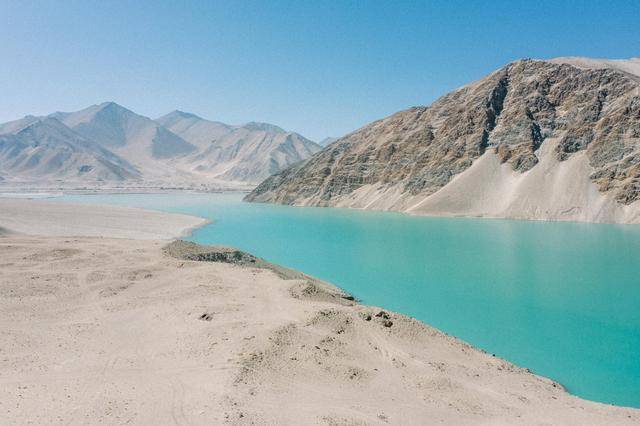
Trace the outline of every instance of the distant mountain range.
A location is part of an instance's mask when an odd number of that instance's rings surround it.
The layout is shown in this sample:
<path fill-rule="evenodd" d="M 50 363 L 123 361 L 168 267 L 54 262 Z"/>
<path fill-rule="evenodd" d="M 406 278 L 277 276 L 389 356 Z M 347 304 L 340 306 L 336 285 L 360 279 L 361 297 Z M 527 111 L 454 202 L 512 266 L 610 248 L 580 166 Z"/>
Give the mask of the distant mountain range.
<path fill-rule="evenodd" d="M 273 124 L 252 122 L 239 126 L 231 126 L 221 123 L 206 120 L 192 114 L 175 111 L 155 120 L 155 121 L 198 148 L 182 162 L 188 171 L 215 177 L 224 180 L 257 183 L 274 173 L 309 157 L 321 149 L 319 145 L 294 132 L 288 132 Z"/>
<path fill-rule="evenodd" d="M 511 63 L 481 79 L 443 96 L 428 107 L 415 107 L 374 122 L 332 143 L 310 158 L 268 178 L 247 196 L 246 200 L 297 205 L 334 206 L 401 211 L 415 214 L 480 216 L 537 219 L 640 223 L 640 58 L 613 60 L 568 57 L 549 60 L 521 60 Z"/>
<path fill-rule="evenodd" d="M 28 116 L 16 121 L 0 124 L 0 179 L 5 183 L 57 182 L 85 184 L 96 182 L 150 181 L 159 182 L 225 182 L 229 184 L 251 185 L 291 165 L 307 158 L 321 149 L 319 145 L 294 132 L 289 132 L 268 123 L 249 123 L 237 126 L 206 120 L 190 113 L 175 111 L 155 120 L 145 117 L 112 102 L 107 102 L 75 112 L 57 112 L 45 117 Z"/>

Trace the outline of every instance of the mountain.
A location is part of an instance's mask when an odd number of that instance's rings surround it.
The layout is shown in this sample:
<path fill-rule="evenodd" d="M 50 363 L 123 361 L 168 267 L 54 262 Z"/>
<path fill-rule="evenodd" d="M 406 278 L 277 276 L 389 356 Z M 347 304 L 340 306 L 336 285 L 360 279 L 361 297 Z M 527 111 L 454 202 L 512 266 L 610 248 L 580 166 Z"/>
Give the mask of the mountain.
<path fill-rule="evenodd" d="M 319 146 L 300 135 L 271 124 L 252 122 L 238 127 L 207 120 L 190 113 L 175 111 L 155 120 L 150 119 L 112 102 L 106 102 L 74 112 L 57 112 L 45 117 L 29 116 L 0 125 L 2 140 L 2 155 L 0 159 L 0 180 L 5 184 L 9 182 L 46 182 L 53 179 L 63 179 L 62 183 L 94 183 L 99 181 L 132 182 L 136 186 L 154 186 L 207 187 L 217 189 L 249 189 L 266 177 L 308 157 L 320 150 Z"/>
<path fill-rule="evenodd" d="M 267 179 L 245 198 L 249 201 L 271 202 L 299 205 L 334 206 L 405 211 L 413 214 L 482 216 L 535 219 L 617 222 L 640 222 L 640 87 L 634 71 L 637 59 L 599 63 L 563 58 L 551 61 L 521 60 L 511 63 L 483 78 L 442 97 L 428 107 L 414 107 L 368 125 L 338 140 L 303 163 L 295 165 Z"/>
<path fill-rule="evenodd" d="M 319 142 L 319 145 L 323 147 L 325 147 L 329 145 L 339 139 L 340 138 L 332 137 L 327 137 L 325 138 Z"/>
<path fill-rule="evenodd" d="M 176 110 L 155 120 L 157 123 L 181 137 L 185 140 L 201 149 L 208 148 L 212 141 L 217 139 L 233 131 L 233 127 L 223 123 L 206 120 L 194 114 L 184 112 Z"/>
<path fill-rule="evenodd" d="M 128 162 L 75 132 L 54 118 L 37 118 L 29 115 L 23 119 L 0 126 L 0 175 L 4 176 L 3 180 L 28 181 L 43 179 L 55 180 L 60 179 L 76 181 L 91 181 L 139 179 L 141 174 Z"/>
<path fill-rule="evenodd" d="M 106 102 L 99 105 L 94 105 L 80 111 L 68 113 L 57 112 L 51 115 L 79 134 L 90 140 L 94 141 L 104 147 L 125 158 L 141 170 L 150 173 L 164 173 L 163 161 L 169 159 L 186 155 L 195 152 L 197 148 L 177 135 L 149 118 L 137 114 L 113 102 Z"/>
<path fill-rule="evenodd" d="M 1 124 L 0 125 L 0 135 L 10 133 L 14 133 L 41 119 L 32 115 L 27 115 L 21 119 Z"/>
<path fill-rule="evenodd" d="M 251 182 L 257 183 L 269 176 L 280 171 L 309 157 L 320 150 L 320 146 L 298 134 L 269 127 L 257 127 L 252 123 L 245 127 L 241 127 L 215 141 L 209 148 L 193 156 L 190 160 L 194 166 L 193 170 L 206 173 L 217 178 L 225 180 Z"/>
<path fill-rule="evenodd" d="M 251 122 L 240 126 L 233 126 L 222 123 L 205 120 L 193 114 L 175 111 L 155 120 L 160 124 L 189 142 L 199 147 L 200 151 L 194 153 L 177 162 L 186 171 L 226 181 L 257 183 L 265 178 L 309 157 L 321 149 L 319 145 L 294 132 L 288 132 L 277 126 L 266 123 Z"/>

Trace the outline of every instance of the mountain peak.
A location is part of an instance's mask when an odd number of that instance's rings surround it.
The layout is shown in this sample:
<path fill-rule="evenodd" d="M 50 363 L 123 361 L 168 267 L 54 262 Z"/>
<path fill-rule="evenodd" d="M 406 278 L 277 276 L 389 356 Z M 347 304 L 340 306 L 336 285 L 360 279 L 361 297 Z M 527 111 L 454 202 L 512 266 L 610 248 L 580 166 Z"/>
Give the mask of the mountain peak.
<path fill-rule="evenodd" d="M 202 120 L 202 118 L 201 117 L 197 115 L 192 113 L 179 110 L 175 110 L 168 114 L 169 115 L 178 116 L 184 118 L 189 118 Z"/>
<path fill-rule="evenodd" d="M 249 122 L 239 127 L 253 131 L 263 131 L 267 132 L 286 133 L 286 131 L 278 126 L 272 124 L 260 122 Z"/>
<path fill-rule="evenodd" d="M 29 129 L 50 127 L 51 128 L 62 129 L 66 131 L 71 131 L 68 127 L 64 125 L 61 121 L 54 117 L 47 116 L 41 117 L 27 116 L 31 119 L 26 126 L 17 132 L 18 133 L 29 130 Z"/>
<path fill-rule="evenodd" d="M 6 123 L 0 124 L 0 134 L 15 133 L 20 131 L 34 122 L 38 120 L 38 117 L 31 115 L 27 115 L 23 117 L 23 118 Z"/>
<path fill-rule="evenodd" d="M 195 114 L 179 110 L 175 110 L 166 114 L 155 119 L 155 121 L 165 126 L 170 126 L 176 122 L 182 120 L 189 120 L 206 121 L 201 117 Z"/>
<path fill-rule="evenodd" d="M 135 113 L 127 108 L 112 101 L 108 101 L 97 105 L 96 106 L 97 111 L 112 111 L 122 113 L 128 113 L 135 114 Z"/>

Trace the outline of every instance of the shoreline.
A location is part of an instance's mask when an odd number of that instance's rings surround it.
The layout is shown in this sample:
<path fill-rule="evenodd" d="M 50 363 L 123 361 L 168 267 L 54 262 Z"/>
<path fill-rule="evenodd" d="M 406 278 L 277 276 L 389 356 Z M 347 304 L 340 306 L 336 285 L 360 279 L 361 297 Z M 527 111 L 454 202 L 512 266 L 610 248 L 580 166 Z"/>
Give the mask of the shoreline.
<path fill-rule="evenodd" d="M 578 405 L 582 407 L 581 410 L 594 411 L 600 413 L 597 415 L 603 415 L 609 410 L 613 410 L 612 413 L 619 413 L 614 415 L 617 420 L 613 421 L 623 423 L 626 421 L 625 418 L 632 422 L 640 421 L 640 410 L 633 408 L 624 407 L 603 403 L 594 402 L 582 399 L 567 392 L 565 388 L 560 384 L 549 378 L 537 375 L 525 368 L 519 367 L 507 361 L 491 355 L 482 349 L 476 348 L 457 338 L 449 335 L 428 325 L 416 319 L 392 312 L 384 311 L 380 308 L 361 304 L 351 296 L 338 287 L 309 276 L 303 273 L 279 266 L 271 263 L 254 257 L 249 254 L 235 250 L 233 253 L 241 253 L 237 259 L 244 259 L 240 262 L 236 261 L 236 255 L 231 256 L 232 261 L 212 262 L 207 262 L 207 256 L 214 252 L 212 247 L 197 245 L 194 243 L 174 243 L 169 245 L 181 244 L 189 249 L 182 250 L 178 250 L 179 254 L 173 253 L 171 256 L 177 260 L 169 262 L 176 271 L 171 273 L 178 277 L 182 276 L 181 268 L 184 269 L 181 265 L 180 260 L 195 265 L 190 267 L 183 272 L 187 273 L 190 268 L 212 268 L 212 272 L 217 268 L 221 268 L 230 273 L 227 269 L 235 270 L 235 272 L 245 274 L 249 273 L 253 276 L 253 280 L 262 278 L 266 272 L 267 275 L 274 275 L 274 280 L 280 284 L 277 284 L 278 290 L 285 299 L 282 299 L 280 303 L 285 303 L 291 305 L 292 309 L 298 312 L 300 319 L 307 318 L 300 323 L 299 320 L 294 321 L 296 332 L 292 334 L 291 330 L 287 329 L 285 324 L 286 333 L 282 328 L 274 327 L 269 328 L 270 337 L 261 341 L 261 346 L 250 351 L 248 356 L 242 355 L 242 361 L 238 367 L 239 369 L 238 376 L 234 379 L 234 383 L 239 380 L 239 384 L 234 385 L 236 389 L 241 388 L 250 394 L 251 390 L 257 386 L 266 387 L 260 394 L 265 393 L 261 398 L 266 398 L 264 401 L 270 400 L 269 393 L 273 391 L 269 386 L 269 382 L 278 389 L 277 378 L 288 374 L 288 369 L 293 365 L 297 364 L 300 359 L 305 359 L 304 356 L 306 356 L 308 361 L 299 372 L 303 377 L 311 373 L 308 372 L 313 370 L 315 375 L 320 375 L 313 380 L 319 380 L 318 377 L 322 378 L 322 381 L 326 379 L 323 367 L 316 371 L 317 367 L 316 362 L 330 362 L 325 360 L 324 355 L 319 359 L 316 353 L 319 349 L 314 348 L 321 347 L 323 351 L 331 351 L 326 353 L 333 353 L 333 351 L 350 353 L 349 351 L 353 350 L 359 353 L 364 349 L 358 346 L 351 348 L 352 343 L 348 340 L 337 346 L 333 343 L 330 344 L 326 342 L 334 342 L 339 339 L 344 335 L 352 335 L 352 339 L 356 339 L 362 337 L 362 333 L 368 334 L 372 336 L 367 339 L 372 339 L 374 347 L 387 347 L 381 352 L 377 349 L 373 351 L 373 355 L 367 350 L 364 351 L 361 360 L 364 364 L 370 363 L 372 367 L 363 371 L 356 369 L 348 374 L 355 374 L 354 378 L 348 379 L 346 383 L 350 385 L 356 383 L 356 388 L 367 387 L 366 382 L 372 380 L 373 376 L 378 376 L 377 370 L 390 367 L 389 374 L 397 374 L 397 370 L 402 370 L 408 368 L 414 368 L 419 373 L 413 372 L 419 375 L 427 374 L 427 376 L 435 374 L 442 378 L 446 382 L 452 380 L 451 377 L 455 377 L 461 383 L 467 383 L 461 388 L 465 389 L 464 398 L 471 398 L 470 400 L 476 401 L 474 404 L 480 404 L 482 407 L 493 399 L 495 395 L 490 396 L 483 391 L 479 394 L 475 396 L 475 384 L 469 388 L 468 380 L 474 380 L 465 378 L 467 373 L 460 374 L 460 372 L 468 371 L 469 368 L 482 370 L 479 377 L 483 377 L 488 374 L 489 381 L 486 385 L 488 389 L 494 386 L 497 379 L 500 386 L 490 392 L 495 392 L 505 386 L 509 388 L 513 387 L 512 391 L 515 391 L 514 382 L 522 381 L 530 384 L 515 393 L 518 394 L 525 392 L 529 401 L 532 398 L 540 398 L 542 405 L 550 404 L 548 408 L 553 412 L 551 408 L 555 406 L 553 401 L 564 400 L 570 406 Z M 462 370 L 458 371 L 459 366 L 454 368 L 455 364 L 450 365 L 440 372 L 440 366 L 432 371 L 432 367 L 428 367 L 425 371 L 425 366 L 429 366 L 432 361 L 428 361 L 429 358 L 422 362 L 416 364 L 416 360 L 424 356 L 421 351 L 415 352 L 415 348 L 411 348 L 423 340 L 426 339 L 431 343 L 424 347 L 423 351 L 429 352 L 432 345 L 441 346 L 443 347 L 439 350 L 444 352 L 443 361 L 437 362 L 444 362 L 448 365 L 445 361 L 451 357 L 455 358 L 460 357 Z M 305 327 L 310 327 L 310 325 L 316 328 L 321 324 L 324 324 L 323 333 L 327 332 L 331 335 L 326 337 L 332 339 L 325 342 L 328 345 L 325 349 L 323 345 L 317 344 L 309 349 L 303 344 L 302 348 L 292 347 L 285 342 L 291 339 L 295 340 L 300 337 L 304 342 L 309 336 L 304 337 L 296 336 L 300 333 L 306 333 Z M 38 235 L 33 235 L 29 237 L 13 233 L 7 234 L 0 234 L 0 246 L 8 240 L 14 241 L 18 244 L 55 245 L 65 245 L 64 241 L 54 235 L 49 237 Z M 141 245 L 143 242 L 139 240 L 132 240 L 124 238 L 118 240 L 103 233 L 111 231 L 109 228 L 100 230 L 104 235 L 98 236 L 94 235 L 90 236 L 81 237 L 81 242 L 77 244 L 113 244 L 109 242 L 112 240 L 114 245 L 125 247 L 131 245 Z M 108 205 L 100 205 L 99 208 L 103 210 L 108 210 L 115 214 L 119 214 L 126 209 L 131 216 L 138 216 L 143 212 L 147 213 L 146 217 L 155 216 L 147 214 L 150 210 L 134 208 L 120 208 L 116 206 Z M 185 222 L 180 222 L 181 229 L 173 229 L 174 236 L 168 239 L 173 241 L 181 235 L 192 232 L 199 227 L 205 226 L 206 222 L 193 223 L 189 224 Z M 254 408 L 245 408 L 249 411 L 254 410 L 257 414 L 263 410 L 260 404 L 249 403 L 254 399 L 260 398 L 250 398 L 247 400 L 243 399 L 248 397 L 246 395 L 241 398 L 235 397 L 244 402 L 242 403 L 250 405 Z M 345 385 L 340 372 L 337 377 L 332 375 L 328 383 L 329 388 L 333 388 L 338 384 Z M 160 244 L 151 242 L 146 244 L 151 244 L 153 248 L 144 250 L 155 252 L 160 249 L 167 255 L 166 243 Z M 286 361 L 282 352 L 284 349 L 286 354 L 287 352 L 293 350 L 296 356 L 292 355 L 291 358 L 296 358 L 296 362 Z M 271 369 L 271 362 L 283 363 L 281 367 L 286 370 L 278 370 L 276 376 Z M 171 219 L 175 222 L 176 216 L 189 216 L 187 215 L 174 215 L 167 213 L 159 213 L 164 217 L 165 221 L 172 222 Z M 435 388 L 436 395 L 445 392 L 441 395 L 449 395 L 448 385 L 443 388 L 439 385 Z M 272 413 L 267 416 L 267 418 L 283 420 L 285 423 L 289 421 L 293 422 L 294 418 L 284 418 Z M 319 317 L 315 317 L 307 312 L 310 305 L 318 306 L 314 309 Z M 48 209 L 51 203 L 28 200 L 30 201 L 20 201 L 39 204 L 47 204 L 42 207 Z M 326 358 L 332 362 L 339 364 L 346 361 L 337 355 L 339 359 Z M 384 351 L 397 353 L 397 357 L 389 358 L 384 355 Z M 283 338 L 286 340 L 283 343 L 285 350 L 281 344 L 274 348 L 271 345 Z M 533 410 L 536 415 L 529 419 L 537 419 L 535 416 L 550 416 L 552 414 L 546 414 Z M 465 414 L 476 420 L 478 419 L 473 409 Z M 401 413 L 397 413 L 389 417 L 393 422 L 394 418 L 397 422 Z M 0 214 L 0 227 L 5 228 L 11 231 L 2 220 L 2 216 Z M 421 403 L 416 400 L 414 409 L 426 409 L 420 405 Z M 532 389 L 538 389 L 535 397 L 528 394 Z M 247 289 L 249 296 L 256 288 L 251 286 Z M 267 355 L 275 358 L 268 362 L 263 359 Z M 504 417 L 498 416 L 498 418 L 515 420 L 518 417 Z M 405 379 L 397 379 L 401 383 L 405 383 L 401 386 L 408 386 Z M 483 401 L 481 397 L 478 401 L 478 395 L 484 395 L 489 400 Z M 260 380 L 252 376 L 257 371 L 261 372 L 259 373 Z M 155 227 L 155 222 L 150 222 L 146 225 L 151 228 Z M 526 404 L 515 411 L 522 409 L 524 414 L 526 411 Z M 188 258 L 194 254 L 200 254 L 202 258 L 194 257 Z M 246 417 L 256 419 L 261 417 L 252 417 L 245 412 Z M 366 400 L 360 403 L 367 404 L 367 395 L 362 397 Z M 392 410 L 394 405 L 389 405 L 387 411 Z M 497 419 L 489 415 L 485 420 L 493 419 Z M 294 375 L 291 379 L 295 381 L 299 376 Z M 127 267 L 135 267 L 135 264 L 127 264 Z M 282 389 L 278 390 L 286 396 L 286 392 Z M 430 408 L 426 412 L 436 408 L 427 404 Z M 221 277 L 223 283 L 225 282 L 224 273 Z M 453 369 L 456 373 L 446 374 Z M 407 342 L 407 336 L 414 336 Z M 503 372 L 508 373 L 506 377 L 502 377 Z M 193 219 L 205 220 L 203 219 L 192 216 Z M 395 349 L 390 349 L 396 345 L 401 345 Z M 79 216 L 85 213 L 76 211 Z M 213 313 L 208 314 L 204 314 L 213 316 L 218 315 Z M 437 356 L 442 356 L 441 352 L 437 352 Z M 338 372 L 342 370 L 334 365 Z M 263 383 L 258 386 L 256 380 Z M 129 303 L 124 298 L 122 303 Z M 248 341 L 254 342 L 255 337 Z M 521 390 L 527 388 L 531 389 L 528 391 Z M 253 309 L 258 309 L 258 306 L 253 306 Z M 421 385 L 414 384 L 419 389 Z M 376 418 L 375 421 L 378 422 L 381 418 Z M 260 273 L 259 270 L 267 270 L 264 272 Z M 481 366 L 485 363 L 489 363 L 484 367 Z M 387 321 L 391 323 L 387 328 Z M 243 340 L 240 344 L 247 344 Z M 385 386 L 391 386 L 388 382 Z M 498 405 L 507 403 L 504 401 Z M 451 417 L 445 417 L 452 421 Z M 564 419 L 572 419 L 572 416 Z M 452 353 L 446 352 L 450 350 L 453 351 Z M 412 353 L 411 357 L 406 355 Z M 81 205 L 74 205 L 75 208 Z M 305 323 L 310 324 L 304 327 Z M 375 325 L 374 329 L 369 328 Z M 350 382 L 355 379 L 357 382 Z M 388 404 L 394 401 L 387 401 Z M 233 408 L 226 409 L 233 411 Z M 70 242 L 66 240 L 66 245 Z M 455 398 L 463 397 L 459 395 Z M 156 273 L 150 272 L 155 276 Z M 399 350 L 400 346 L 404 349 Z M 477 390 L 485 389 L 482 387 Z M 436 412 L 440 413 L 439 408 Z M 326 320 L 330 322 L 325 324 Z M 330 328 L 325 330 L 326 326 Z M 387 413 L 382 416 L 388 416 Z M 552 415 L 549 419 L 554 418 Z M 329 312 L 324 314 L 321 312 Z M 352 327 L 356 327 L 355 331 Z M 283 331 L 286 335 L 282 335 Z M 351 357 L 347 356 L 347 360 Z M 402 360 L 397 362 L 394 360 Z M 54 251 L 59 250 L 54 248 Z M 170 267 L 165 265 L 165 268 Z M 514 404 L 511 401 L 509 404 Z M 499 376 L 503 378 L 498 379 Z M 206 322 L 210 321 L 205 319 Z M 618 418 L 622 413 L 623 415 Z M 171 225 L 175 227 L 177 225 Z M 139 243 L 134 241 L 140 241 Z M 201 286 L 204 284 L 198 284 Z M 308 386 L 306 383 L 304 386 Z M 259 415 L 265 415 L 263 413 Z M 602 417 L 600 420 L 604 420 Z M 95 239 L 96 243 L 93 242 Z M 165 260 L 160 261 L 165 262 Z M 378 378 L 377 380 L 382 380 Z M 613 418 L 608 419 L 613 420 Z"/>
<path fill-rule="evenodd" d="M 542 218 L 518 216 L 505 216 L 486 214 L 469 214 L 451 213 L 421 212 L 413 210 L 396 210 L 392 209 L 359 207 L 351 205 L 338 205 L 322 206 L 299 204 L 284 204 L 259 201 L 245 201 L 243 196 L 242 202 L 261 204 L 271 204 L 291 207 L 347 209 L 349 210 L 394 213 L 414 217 L 466 219 L 501 220 L 529 222 L 570 223 L 581 224 L 596 224 L 632 226 L 640 225 L 640 215 L 636 221 L 624 222 L 608 220 L 580 220 L 573 218 Z M 104 189 L 97 187 L 93 188 L 72 189 L 62 188 L 53 189 L 58 193 L 46 193 L 41 189 L 35 189 L 32 195 L 50 195 L 45 197 L 33 197 L 33 199 L 40 199 L 55 198 L 66 195 L 116 195 L 177 194 L 250 194 L 252 189 L 242 188 L 214 189 L 210 190 L 194 188 L 168 188 L 150 187 L 128 188 L 112 188 Z M 12 190 L 6 190 L 0 186 L 0 198 L 27 198 L 31 200 L 29 188 L 12 188 Z"/>
<path fill-rule="evenodd" d="M 0 226 L 15 234 L 42 236 L 65 236 L 165 240 L 170 240 L 189 236 L 195 229 L 208 223 L 207 219 L 191 215 L 164 212 L 142 208 L 103 204 L 86 204 L 48 199 L 0 198 Z"/>

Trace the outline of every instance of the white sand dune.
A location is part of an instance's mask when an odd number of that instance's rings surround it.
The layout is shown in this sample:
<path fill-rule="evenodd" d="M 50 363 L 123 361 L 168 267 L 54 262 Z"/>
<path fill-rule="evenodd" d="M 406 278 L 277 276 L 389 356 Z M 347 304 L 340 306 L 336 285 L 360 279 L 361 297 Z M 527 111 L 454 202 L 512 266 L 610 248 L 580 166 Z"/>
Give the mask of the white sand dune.
<path fill-rule="evenodd" d="M 162 251 L 167 241 L 105 238 L 126 235 L 138 238 L 178 236 L 201 221 L 195 218 L 107 206 L 64 205 L 46 201 L 0 200 L 0 424 L 250 424 L 543 424 L 639 424 L 640 411 L 584 401 L 568 394 L 557 384 L 476 349 L 415 320 L 350 301 L 336 288 L 301 274 L 258 261 L 227 263 L 185 260 Z M 2 234 L 3 227 L 17 232 L 50 236 Z M 96 235 L 91 237 L 61 237 L 64 229 L 68 235 Z M 206 258 L 207 249 L 195 252 Z M 180 256 L 190 251 L 173 250 Z"/>
<path fill-rule="evenodd" d="M 581 152 L 564 162 L 559 162 L 554 155 L 555 141 L 547 140 L 538 153 L 541 162 L 535 167 L 526 173 L 517 173 L 507 165 L 501 164 L 493 150 L 487 152 L 468 169 L 456 177 L 444 188 L 407 209 L 408 213 L 436 215 L 496 217 L 505 217 L 517 219 L 534 219 L 618 223 L 640 223 L 640 204 L 623 205 L 615 201 L 613 196 L 601 193 L 588 176 L 593 172 L 585 153 Z"/>

